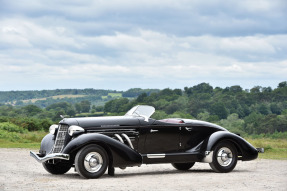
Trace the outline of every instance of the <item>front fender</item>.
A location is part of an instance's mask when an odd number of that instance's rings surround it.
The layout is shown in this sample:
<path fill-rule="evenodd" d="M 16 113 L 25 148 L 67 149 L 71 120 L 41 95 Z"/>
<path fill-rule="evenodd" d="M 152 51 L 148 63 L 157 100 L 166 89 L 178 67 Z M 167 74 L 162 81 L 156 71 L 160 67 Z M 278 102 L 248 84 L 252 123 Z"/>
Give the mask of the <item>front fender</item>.
<path fill-rule="evenodd" d="M 55 135 L 53 135 L 49 133 L 50 134 L 48 134 L 42 139 L 41 143 L 40 152 L 39 150 L 40 154 L 40 155 L 45 156 L 45 155 L 50 153 L 51 152 L 54 145 L 55 139 Z"/>
<path fill-rule="evenodd" d="M 126 145 L 120 142 L 115 140 L 112 138 L 102 134 L 94 133 L 90 133 L 92 134 L 83 134 L 71 140 L 66 146 L 63 151 L 63 153 L 68 154 L 74 153 L 86 145 L 91 144 L 98 144 L 103 145 L 109 148 L 113 157 L 113 165 L 116 166 L 134 165 L 138 165 L 142 164 L 142 158 L 140 154 Z"/>
<path fill-rule="evenodd" d="M 241 160 L 245 161 L 252 160 L 256 159 L 258 156 L 258 152 L 251 144 L 241 137 L 235 134 L 231 133 L 227 131 L 218 131 L 214 133 L 208 138 L 207 143 L 206 151 L 211 151 L 216 144 L 220 141 L 222 140 L 226 140 L 230 141 L 235 144 L 235 145 L 239 152 L 242 156 Z"/>

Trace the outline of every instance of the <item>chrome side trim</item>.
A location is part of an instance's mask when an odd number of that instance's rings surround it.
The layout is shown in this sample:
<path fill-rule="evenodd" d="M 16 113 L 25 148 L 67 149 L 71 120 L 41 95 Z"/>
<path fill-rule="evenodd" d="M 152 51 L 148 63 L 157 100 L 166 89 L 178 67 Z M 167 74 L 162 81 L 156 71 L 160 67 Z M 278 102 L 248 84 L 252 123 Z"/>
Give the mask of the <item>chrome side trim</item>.
<path fill-rule="evenodd" d="M 212 163 L 213 158 L 212 160 L 213 156 L 213 151 L 205 151 L 205 156 L 202 160 L 202 162 L 208 163 Z"/>
<path fill-rule="evenodd" d="M 104 132 L 119 132 L 117 133 L 122 132 L 137 133 L 136 129 L 114 129 L 110 128 L 112 129 L 96 129 L 98 130 L 91 129 L 86 131 L 89 132 L 101 132 L 99 133 Z"/>
<path fill-rule="evenodd" d="M 164 154 L 147 154 L 147 158 L 165 158 L 166 155 Z"/>
<path fill-rule="evenodd" d="M 120 142 L 124 143 L 123 139 L 117 134 L 114 134 L 114 136 L 118 139 L 119 139 Z"/>
<path fill-rule="evenodd" d="M 121 134 L 127 141 L 129 145 L 133 150 L 134 148 L 129 137 L 125 134 L 123 134 L 125 133 Z"/>
<path fill-rule="evenodd" d="M 70 157 L 69 154 L 57 153 L 49 154 L 43 157 L 39 157 L 35 152 L 30 151 L 30 156 L 31 156 L 37 160 L 38 162 L 42 163 L 52 159 L 56 159 L 69 160 Z"/>

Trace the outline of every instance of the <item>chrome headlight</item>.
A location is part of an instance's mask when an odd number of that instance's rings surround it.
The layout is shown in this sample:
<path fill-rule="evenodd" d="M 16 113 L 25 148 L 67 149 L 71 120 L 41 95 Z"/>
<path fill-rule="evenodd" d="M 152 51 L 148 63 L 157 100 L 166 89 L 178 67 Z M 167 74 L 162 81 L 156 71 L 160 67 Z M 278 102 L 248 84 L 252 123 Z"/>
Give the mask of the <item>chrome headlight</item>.
<path fill-rule="evenodd" d="M 54 135 L 57 129 L 58 129 L 58 125 L 54 124 L 50 126 L 49 129 L 50 134 Z"/>
<path fill-rule="evenodd" d="M 85 132 L 85 130 L 81 127 L 75 125 L 71 125 L 73 126 L 70 126 L 68 130 L 68 134 L 71 136 L 79 134 Z"/>

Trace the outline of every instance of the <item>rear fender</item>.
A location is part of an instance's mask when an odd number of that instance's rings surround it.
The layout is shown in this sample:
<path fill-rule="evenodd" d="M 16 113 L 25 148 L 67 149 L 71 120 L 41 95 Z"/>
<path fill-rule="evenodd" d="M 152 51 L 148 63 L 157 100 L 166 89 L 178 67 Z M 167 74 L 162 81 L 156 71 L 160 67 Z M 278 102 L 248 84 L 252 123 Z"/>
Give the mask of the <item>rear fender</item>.
<path fill-rule="evenodd" d="M 112 156 L 112 166 L 117 167 L 133 166 L 142 164 L 142 158 L 140 154 L 126 145 L 112 138 L 102 134 L 94 133 L 90 133 L 92 134 L 83 134 L 71 140 L 66 146 L 63 151 L 63 153 L 72 155 L 73 157 L 80 149 L 89 144 L 96 144 L 100 145 L 106 149 L 108 153 Z"/>
<path fill-rule="evenodd" d="M 257 159 L 258 155 L 258 152 L 251 144 L 241 137 L 235 134 L 231 133 L 227 131 L 218 131 L 214 133 L 207 139 L 206 150 L 207 151 L 212 151 L 213 147 L 219 142 L 223 140 L 226 140 L 232 142 L 236 147 L 238 151 L 239 154 L 240 152 L 242 156 L 243 157 L 238 159 L 245 161 Z"/>

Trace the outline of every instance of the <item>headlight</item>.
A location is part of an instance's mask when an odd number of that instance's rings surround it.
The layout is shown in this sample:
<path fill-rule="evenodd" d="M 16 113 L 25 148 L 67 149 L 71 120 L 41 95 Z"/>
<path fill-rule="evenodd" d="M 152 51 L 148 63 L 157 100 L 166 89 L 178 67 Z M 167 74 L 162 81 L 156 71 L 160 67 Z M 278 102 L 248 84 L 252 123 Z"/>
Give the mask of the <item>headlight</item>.
<path fill-rule="evenodd" d="M 58 129 L 58 125 L 54 124 L 50 126 L 49 129 L 50 134 L 54 135 L 57 129 Z"/>
<path fill-rule="evenodd" d="M 84 132 L 85 130 L 81 127 L 73 125 L 71 126 L 70 126 L 68 130 L 68 134 L 71 136 L 79 134 Z"/>

